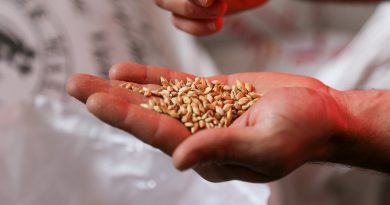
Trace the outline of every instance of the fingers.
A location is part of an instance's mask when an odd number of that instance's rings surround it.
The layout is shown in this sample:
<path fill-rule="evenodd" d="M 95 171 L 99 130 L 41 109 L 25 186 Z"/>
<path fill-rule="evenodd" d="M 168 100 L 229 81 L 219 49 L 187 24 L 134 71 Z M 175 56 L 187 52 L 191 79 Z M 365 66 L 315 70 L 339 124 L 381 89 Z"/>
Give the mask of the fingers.
<path fill-rule="evenodd" d="M 105 93 L 95 93 L 87 99 L 87 106 L 88 110 L 103 121 L 113 126 L 128 132 L 132 134 L 141 140 L 161 150 L 167 154 L 171 155 L 173 151 L 186 137 L 190 135 L 189 131 L 177 120 L 168 116 L 146 109 L 134 104 L 128 103 L 128 101 L 119 96 Z"/>
<path fill-rule="evenodd" d="M 206 163 L 229 164 L 244 163 L 253 157 L 255 146 L 253 135 L 249 128 L 238 128 L 236 129 L 228 128 L 222 129 L 213 129 L 202 131 L 192 136 L 181 144 L 174 153 L 173 158 L 175 166 L 180 170 L 185 170 L 193 167 L 199 164 Z"/>
<path fill-rule="evenodd" d="M 199 36 L 209 35 L 220 31 L 223 25 L 223 17 L 228 9 L 226 1 L 204 0 L 155 0 L 156 4 L 165 10 L 170 11 L 173 15 L 173 24 L 179 29 L 183 31 L 194 35 Z"/>
<path fill-rule="evenodd" d="M 223 19 L 224 18 L 220 17 L 214 20 L 203 20 L 191 19 L 176 15 L 174 15 L 172 20 L 174 25 L 179 29 L 185 32 L 192 34 L 192 35 L 201 36 L 209 35 L 217 32 L 221 30 L 223 26 Z"/>
<path fill-rule="evenodd" d="M 245 179 L 248 181 L 257 181 L 262 182 L 274 180 L 284 176 L 305 162 L 296 153 L 300 151 L 299 146 L 288 142 L 289 133 L 284 133 L 278 136 L 273 136 L 265 135 L 262 131 L 251 128 L 225 128 L 223 129 L 213 129 L 202 131 L 186 139 L 183 143 L 179 145 L 173 154 L 173 162 L 177 169 L 183 170 L 205 166 L 214 166 L 218 167 L 219 172 L 223 172 L 225 166 L 238 166 L 244 169 L 242 173 L 248 173 L 252 177 Z M 218 180 L 244 179 L 244 176 L 236 175 L 232 172 L 226 171 L 224 176 Z M 260 174 L 259 178 L 254 177 L 255 173 Z"/>
<path fill-rule="evenodd" d="M 167 10 L 171 12 L 176 15 L 182 16 L 189 19 L 210 20 L 214 20 L 219 17 L 223 16 L 226 11 L 226 3 L 219 1 L 215 2 L 211 1 L 183 0 L 155 0 L 156 4 L 163 9 Z"/>
<path fill-rule="evenodd" d="M 134 63 L 123 63 L 121 64 L 117 64 L 112 67 L 109 72 L 110 79 L 114 80 L 118 80 L 138 83 L 143 84 L 160 84 L 160 77 L 163 77 L 169 80 L 173 79 L 184 80 L 188 77 L 193 79 L 195 76 L 188 74 L 171 70 L 169 69 L 159 67 L 143 65 Z"/>
<path fill-rule="evenodd" d="M 206 165 L 202 166 L 195 167 L 195 171 L 205 179 L 211 182 L 216 182 L 214 183 L 229 181 L 233 180 L 237 180 L 256 183 L 264 183 L 272 181 L 277 178 L 271 176 L 267 176 L 246 167 L 239 166 L 235 165 Z"/>
<path fill-rule="evenodd" d="M 125 99 L 129 102 L 136 104 L 146 103 L 147 99 L 139 94 L 119 87 L 123 82 L 119 81 L 108 81 L 95 76 L 90 75 L 86 74 L 76 74 L 69 79 L 67 83 L 67 90 L 68 94 L 84 103 L 85 103 L 90 96 L 96 93 L 110 93 L 121 97 Z M 146 87 L 152 87 L 151 85 Z"/>
<path fill-rule="evenodd" d="M 70 95 L 83 102 L 86 102 L 87 98 L 91 95 L 97 92 L 108 92 L 110 86 L 109 82 L 98 77 L 86 74 L 77 74 L 73 76 L 67 81 L 66 89 L 69 95 Z"/>

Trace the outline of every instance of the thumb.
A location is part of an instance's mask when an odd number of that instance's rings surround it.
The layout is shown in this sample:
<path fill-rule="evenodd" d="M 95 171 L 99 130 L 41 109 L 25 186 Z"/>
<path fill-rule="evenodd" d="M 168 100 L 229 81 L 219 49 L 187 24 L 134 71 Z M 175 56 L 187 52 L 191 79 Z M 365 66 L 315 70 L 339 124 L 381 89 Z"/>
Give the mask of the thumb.
<path fill-rule="evenodd" d="M 255 154 L 255 145 L 256 147 L 254 132 L 249 128 L 222 128 L 220 129 L 213 129 L 202 131 L 190 137 L 180 144 L 173 154 L 173 162 L 177 169 L 184 170 L 194 167 L 195 165 L 207 162 L 212 162 L 226 164 L 245 164 L 250 161 Z"/>

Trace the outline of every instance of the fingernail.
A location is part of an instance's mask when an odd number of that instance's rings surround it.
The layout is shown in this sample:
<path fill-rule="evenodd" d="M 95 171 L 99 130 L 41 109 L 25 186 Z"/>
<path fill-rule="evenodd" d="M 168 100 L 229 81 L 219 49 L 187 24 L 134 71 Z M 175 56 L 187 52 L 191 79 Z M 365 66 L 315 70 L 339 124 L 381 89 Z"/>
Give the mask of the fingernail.
<path fill-rule="evenodd" d="M 209 7 L 211 5 L 213 1 L 211 0 L 198 0 L 201 6 L 205 7 Z"/>

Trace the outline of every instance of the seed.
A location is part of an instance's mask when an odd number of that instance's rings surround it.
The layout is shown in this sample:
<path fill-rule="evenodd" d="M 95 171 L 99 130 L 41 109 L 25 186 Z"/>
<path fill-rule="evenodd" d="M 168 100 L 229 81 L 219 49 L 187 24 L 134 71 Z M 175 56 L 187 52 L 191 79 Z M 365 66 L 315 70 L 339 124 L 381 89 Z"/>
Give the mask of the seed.
<path fill-rule="evenodd" d="M 212 92 L 212 87 L 207 87 L 205 90 L 204 94 L 206 94 L 210 93 L 211 90 Z"/>
<path fill-rule="evenodd" d="M 235 106 L 232 104 L 225 104 L 223 108 L 222 108 L 225 112 L 231 109 L 231 107 Z"/>
<path fill-rule="evenodd" d="M 161 96 L 169 96 L 170 92 L 168 90 L 164 90 L 160 92 Z"/>
<path fill-rule="evenodd" d="M 220 95 L 216 95 L 215 97 L 214 95 L 214 100 L 217 101 L 222 99 L 222 96 Z"/>
<path fill-rule="evenodd" d="M 223 101 L 223 104 L 233 104 L 235 102 L 232 100 L 227 100 Z"/>
<path fill-rule="evenodd" d="M 184 93 L 188 92 L 191 88 L 189 87 L 182 87 L 179 91 L 179 93 Z"/>
<path fill-rule="evenodd" d="M 179 90 L 179 89 L 177 85 L 175 84 L 176 85 L 172 85 L 173 91 L 174 89 L 177 93 Z"/>
<path fill-rule="evenodd" d="M 160 107 L 156 105 L 157 106 L 153 106 L 153 110 L 157 112 L 162 113 L 162 111 Z"/>
<path fill-rule="evenodd" d="M 242 110 L 247 111 L 245 110 L 249 110 L 247 109 L 252 105 L 247 104 L 242 106 Z"/>
<path fill-rule="evenodd" d="M 253 92 L 253 86 L 251 84 L 247 83 L 245 83 L 245 89 L 249 92 Z"/>
<path fill-rule="evenodd" d="M 185 96 L 183 97 L 183 101 L 186 105 L 187 104 L 191 103 L 191 99 L 189 97 Z"/>
<path fill-rule="evenodd" d="M 145 108 L 149 109 L 149 107 L 150 109 L 149 104 L 141 104 L 140 106 L 144 108 Z"/>
<path fill-rule="evenodd" d="M 164 77 L 160 77 L 160 80 L 163 87 L 166 88 L 167 87 L 169 83 L 168 82 Z"/>
<path fill-rule="evenodd" d="M 244 90 L 244 85 L 240 80 L 236 80 L 237 88 L 242 91 Z"/>
<path fill-rule="evenodd" d="M 244 98 L 239 99 L 238 103 L 239 105 L 243 105 L 250 101 L 250 99 L 246 97 L 242 97 Z"/>
<path fill-rule="evenodd" d="M 213 80 L 211 83 L 215 85 L 218 85 L 222 83 L 218 80 Z"/>
<path fill-rule="evenodd" d="M 191 104 L 193 112 L 197 115 L 201 115 L 201 113 L 199 107 L 197 103 L 193 103 Z"/>
<path fill-rule="evenodd" d="M 258 94 L 253 92 L 250 92 L 249 95 L 254 99 L 261 97 L 262 96 Z"/>
<path fill-rule="evenodd" d="M 152 91 L 146 87 L 142 87 L 135 83 L 127 82 L 120 84 L 120 87 L 130 90 L 138 92 L 146 97 L 150 97 L 148 102 L 140 105 L 142 107 L 153 110 L 160 113 L 166 114 L 174 118 L 180 120 L 188 129 L 192 134 L 202 129 L 220 127 L 228 127 L 235 119 L 241 115 L 255 103 L 262 96 L 254 92 L 254 87 L 250 84 L 237 80 L 235 86 L 224 85 L 221 81 L 217 80 L 209 81 L 208 79 L 196 77 L 195 79 L 187 78 L 185 81 L 176 79 L 168 80 L 161 76 L 161 87 Z"/>
<path fill-rule="evenodd" d="M 223 88 L 224 91 L 231 91 L 231 87 L 227 85 L 224 85 Z"/>
<path fill-rule="evenodd" d="M 184 127 L 193 127 L 194 125 L 194 124 L 190 122 L 186 122 L 184 125 L 186 126 Z"/>
<path fill-rule="evenodd" d="M 197 124 L 192 127 L 191 128 L 191 133 L 195 133 L 198 129 L 198 124 Z"/>
<path fill-rule="evenodd" d="M 148 90 L 144 92 L 144 96 L 149 97 L 153 94 L 150 92 L 152 91 Z"/>
<path fill-rule="evenodd" d="M 224 115 L 224 111 L 221 107 L 217 106 L 216 105 L 215 109 L 218 114 L 222 116 Z"/>
<path fill-rule="evenodd" d="M 188 120 L 187 116 L 183 116 L 181 119 L 181 122 L 184 123 L 188 122 Z"/>

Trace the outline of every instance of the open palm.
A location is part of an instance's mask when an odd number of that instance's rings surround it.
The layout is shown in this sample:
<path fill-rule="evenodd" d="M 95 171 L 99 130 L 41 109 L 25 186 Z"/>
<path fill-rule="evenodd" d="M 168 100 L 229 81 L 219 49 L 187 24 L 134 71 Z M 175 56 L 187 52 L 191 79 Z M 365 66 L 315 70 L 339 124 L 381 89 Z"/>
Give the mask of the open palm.
<path fill-rule="evenodd" d="M 75 75 L 69 81 L 67 87 L 69 94 L 85 103 L 89 111 L 108 124 L 128 132 L 145 142 L 172 156 L 176 167 L 181 170 L 192 168 L 209 181 L 217 182 L 235 179 L 254 182 L 267 182 L 283 177 L 305 162 L 324 159 L 330 149 L 328 145 L 331 136 L 341 129 L 343 113 L 330 93 L 330 89 L 315 79 L 299 76 L 276 73 L 245 73 L 210 77 L 231 85 L 235 83 L 236 79 L 253 84 L 256 92 L 265 95 L 229 127 L 203 130 L 192 135 L 180 122 L 173 118 L 141 107 L 140 104 L 147 101 L 145 97 L 119 87 L 122 81 L 130 81 L 154 88 L 158 87 L 161 76 L 170 79 L 180 79 L 184 80 L 188 77 L 192 78 L 195 76 L 167 69 L 135 64 L 120 64 L 113 67 L 110 71 L 110 80 L 104 80 L 97 77 L 84 74 Z"/>

